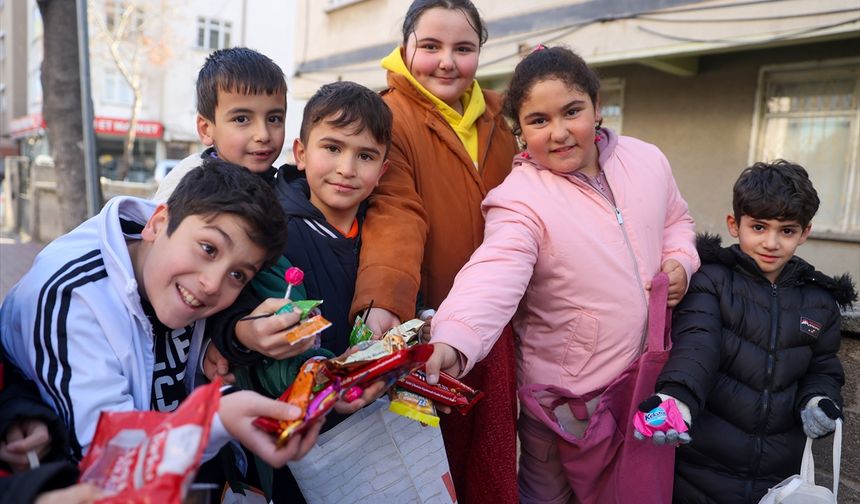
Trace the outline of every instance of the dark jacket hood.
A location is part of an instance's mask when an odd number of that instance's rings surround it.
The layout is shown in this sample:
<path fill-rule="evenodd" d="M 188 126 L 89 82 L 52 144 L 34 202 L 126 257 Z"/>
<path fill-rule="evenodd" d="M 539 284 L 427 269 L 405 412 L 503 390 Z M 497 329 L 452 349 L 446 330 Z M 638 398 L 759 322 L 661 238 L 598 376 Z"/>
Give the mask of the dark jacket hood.
<path fill-rule="evenodd" d="M 830 292 L 836 300 L 840 307 L 844 309 L 850 307 L 858 298 L 858 294 L 855 288 L 855 284 L 850 274 L 846 273 L 833 277 L 816 270 L 813 266 L 795 255 L 786 265 L 786 270 L 779 276 L 781 282 L 786 273 L 795 276 L 795 281 L 805 283 L 817 284 Z M 722 264 L 733 268 L 738 266 L 748 271 L 761 274 L 760 270 L 753 259 L 743 252 L 737 244 L 723 248 L 721 236 L 715 234 L 705 233 L 697 235 L 697 248 L 702 264 Z"/>
<path fill-rule="evenodd" d="M 289 218 L 295 217 L 311 219 L 317 221 L 325 222 L 324 216 L 310 201 L 310 189 L 304 172 L 299 170 L 295 165 L 285 164 L 278 169 L 274 188 L 277 196 L 281 202 L 283 209 Z"/>

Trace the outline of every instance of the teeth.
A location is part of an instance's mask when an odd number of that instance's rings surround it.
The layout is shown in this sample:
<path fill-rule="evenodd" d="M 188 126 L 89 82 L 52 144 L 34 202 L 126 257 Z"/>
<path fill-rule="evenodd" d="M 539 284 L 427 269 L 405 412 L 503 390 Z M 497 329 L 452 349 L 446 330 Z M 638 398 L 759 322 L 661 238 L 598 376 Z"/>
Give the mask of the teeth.
<path fill-rule="evenodd" d="M 198 307 L 203 304 L 198 300 L 188 291 L 181 286 L 177 285 L 179 291 L 185 303 L 193 307 Z"/>

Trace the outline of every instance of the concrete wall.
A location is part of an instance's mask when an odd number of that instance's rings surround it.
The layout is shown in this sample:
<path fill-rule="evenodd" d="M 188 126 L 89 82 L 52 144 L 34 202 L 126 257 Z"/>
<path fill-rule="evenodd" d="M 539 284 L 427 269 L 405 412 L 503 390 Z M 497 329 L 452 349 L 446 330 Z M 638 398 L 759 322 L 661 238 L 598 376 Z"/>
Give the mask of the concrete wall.
<path fill-rule="evenodd" d="M 731 210 L 731 190 L 738 173 L 749 164 L 751 135 L 759 71 L 765 65 L 835 59 L 856 56 L 860 38 L 847 42 L 826 42 L 808 45 L 701 56 L 698 74 L 691 77 L 679 77 L 640 65 L 603 66 L 598 68 L 602 78 L 620 78 L 624 80 L 623 134 L 633 136 L 658 145 L 668 157 L 681 190 L 697 223 L 697 230 L 722 234 L 726 243 L 732 242 L 726 231 L 725 217 Z M 860 278 L 860 241 L 838 241 L 817 237 L 812 237 L 797 253 L 825 272 L 831 274 L 849 272 L 856 278 Z"/>

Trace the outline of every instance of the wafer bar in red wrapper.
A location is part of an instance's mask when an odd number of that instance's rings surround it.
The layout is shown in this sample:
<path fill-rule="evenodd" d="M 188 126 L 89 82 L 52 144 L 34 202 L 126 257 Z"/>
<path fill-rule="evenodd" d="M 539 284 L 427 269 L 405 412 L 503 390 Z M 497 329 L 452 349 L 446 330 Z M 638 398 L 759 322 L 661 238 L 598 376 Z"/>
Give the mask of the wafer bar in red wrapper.
<path fill-rule="evenodd" d="M 483 392 L 474 389 L 443 371 L 439 373 L 439 380 L 437 385 L 431 385 L 426 382 L 426 376 L 424 370 L 416 370 L 398 381 L 397 386 L 421 395 L 439 404 L 449 406 L 458 410 L 461 414 L 466 415 L 474 405 L 484 396 Z"/>
<path fill-rule="evenodd" d="M 81 481 L 92 483 L 100 489 L 102 496 L 98 503 L 149 503 L 170 504 L 182 502 L 201 462 L 202 455 L 208 442 L 213 415 L 217 412 L 220 399 L 220 379 L 212 383 L 198 388 L 172 413 L 163 413 L 154 411 L 102 412 L 90 448 L 80 465 Z"/>

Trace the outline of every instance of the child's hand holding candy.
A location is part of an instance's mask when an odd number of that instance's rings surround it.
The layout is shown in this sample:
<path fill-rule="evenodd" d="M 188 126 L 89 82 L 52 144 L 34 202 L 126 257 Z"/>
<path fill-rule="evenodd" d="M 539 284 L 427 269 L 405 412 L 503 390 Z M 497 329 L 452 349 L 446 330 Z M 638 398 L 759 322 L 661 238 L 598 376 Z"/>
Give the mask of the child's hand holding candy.
<path fill-rule="evenodd" d="M 634 437 L 641 441 L 649 437 L 656 446 L 664 445 L 677 446 L 681 444 L 687 444 L 691 442 L 691 438 L 688 432 L 691 423 L 689 409 L 685 404 L 672 397 L 665 394 L 657 394 L 640 403 L 639 409 L 633 417 Z"/>
<path fill-rule="evenodd" d="M 311 337 L 296 344 L 290 344 L 285 337 L 286 330 L 299 322 L 300 316 L 300 310 L 296 309 L 290 312 L 279 314 L 275 313 L 284 306 L 284 299 L 269 298 L 259 305 L 246 320 L 238 322 L 236 326 L 236 337 L 240 343 L 249 349 L 274 359 L 282 359 L 301 354 L 313 346 L 314 341 Z M 274 314 L 274 315 L 256 318 L 257 315 Z"/>

